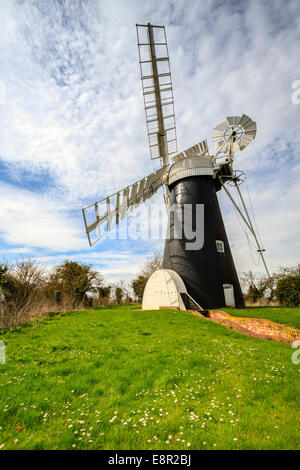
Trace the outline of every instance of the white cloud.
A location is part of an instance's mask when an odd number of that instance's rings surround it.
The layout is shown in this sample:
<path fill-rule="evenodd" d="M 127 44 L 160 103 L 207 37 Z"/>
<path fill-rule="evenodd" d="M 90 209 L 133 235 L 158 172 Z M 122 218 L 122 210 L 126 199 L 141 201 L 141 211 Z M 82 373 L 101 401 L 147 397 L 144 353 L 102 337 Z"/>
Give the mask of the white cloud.
<path fill-rule="evenodd" d="M 86 241 L 80 233 L 77 221 L 74 221 L 59 205 L 56 201 L 52 201 L 45 196 L 39 195 L 7 185 L 3 185 L 0 189 L 0 214 L 2 235 L 4 242 L 8 245 L 18 245 L 14 248 L 19 253 L 25 252 L 26 249 L 43 248 L 52 251 L 77 250 L 86 247 Z"/>

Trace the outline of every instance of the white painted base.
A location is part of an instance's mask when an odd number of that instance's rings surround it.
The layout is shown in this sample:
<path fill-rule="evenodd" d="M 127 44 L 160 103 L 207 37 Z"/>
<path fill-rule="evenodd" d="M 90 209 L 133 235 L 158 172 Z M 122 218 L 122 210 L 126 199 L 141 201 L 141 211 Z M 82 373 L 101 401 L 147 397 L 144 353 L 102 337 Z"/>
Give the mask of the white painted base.
<path fill-rule="evenodd" d="M 175 271 L 168 269 L 161 269 L 154 272 L 150 277 L 147 282 L 144 292 L 142 304 L 142 310 L 157 310 L 162 307 L 166 307 L 177 308 L 181 310 L 186 310 L 186 309 L 179 293 L 186 293 L 187 291 L 183 281 L 179 275 Z"/>

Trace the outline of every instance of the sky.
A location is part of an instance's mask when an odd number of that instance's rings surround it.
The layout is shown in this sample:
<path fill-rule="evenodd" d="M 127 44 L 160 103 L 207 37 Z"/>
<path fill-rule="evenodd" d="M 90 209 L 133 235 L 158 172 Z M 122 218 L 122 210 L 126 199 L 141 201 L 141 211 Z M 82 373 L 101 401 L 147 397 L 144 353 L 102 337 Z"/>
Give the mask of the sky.
<path fill-rule="evenodd" d="M 0 3 L 0 255 L 11 261 L 19 256 L 30 257 L 51 266 L 68 258 L 91 264 L 102 272 L 107 282 L 133 279 L 140 265 L 156 251 L 163 251 L 164 236 L 153 240 L 102 240 L 90 249 L 84 230 L 81 208 L 132 183 L 159 168 L 158 160 L 150 161 L 142 97 L 135 24 L 149 23 L 166 26 L 174 91 L 178 146 L 180 152 L 206 138 L 213 153 L 210 138 L 216 125 L 225 120 L 226 116 L 247 114 L 257 122 L 257 137 L 246 149 L 235 156 L 235 168 L 245 171 L 247 178 L 241 189 L 250 208 L 251 201 L 259 234 L 266 251 L 266 259 L 271 273 L 281 266 L 292 266 L 300 261 L 299 213 L 300 177 L 300 77 L 299 61 L 300 27 L 300 0 L 239 0 L 175 0 L 126 0 L 8 0 Z M 263 274 L 263 265 L 257 261 L 257 253 L 250 252 L 247 240 L 230 201 L 224 193 L 218 192 L 227 232 L 238 273 L 250 270 Z M 163 194 L 160 190 L 153 202 L 163 203 Z"/>

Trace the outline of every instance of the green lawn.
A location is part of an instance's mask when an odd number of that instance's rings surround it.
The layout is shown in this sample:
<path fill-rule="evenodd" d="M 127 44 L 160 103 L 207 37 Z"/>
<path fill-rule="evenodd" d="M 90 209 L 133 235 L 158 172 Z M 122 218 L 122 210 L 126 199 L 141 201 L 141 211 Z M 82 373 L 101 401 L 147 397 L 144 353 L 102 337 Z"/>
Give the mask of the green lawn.
<path fill-rule="evenodd" d="M 0 366 L 0 447 L 4 449 L 249 449 L 299 449 L 299 366 L 291 361 L 292 349 L 285 344 L 248 337 L 217 324 L 184 312 L 162 310 L 153 312 L 140 311 L 131 307 L 108 307 L 97 310 L 60 314 L 5 334 L 0 337 L 7 344 L 7 364 Z"/>
<path fill-rule="evenodd" d="M 242 317 L 263 318 L 268 319 L 281 324 L 300 329 L 300 307 L 275 307 L 261 306 L 259 307 L 248 307 L 244 309 L 233 309 L 227 308 L 223 310 L 232 315 Z"/>

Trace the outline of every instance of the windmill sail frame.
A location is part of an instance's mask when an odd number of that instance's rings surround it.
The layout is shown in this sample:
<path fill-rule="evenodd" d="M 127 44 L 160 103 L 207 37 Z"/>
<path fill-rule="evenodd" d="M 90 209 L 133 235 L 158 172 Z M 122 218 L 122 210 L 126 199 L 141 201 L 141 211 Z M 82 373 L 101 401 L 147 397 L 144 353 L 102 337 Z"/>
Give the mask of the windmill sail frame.
<path fill-rule="evenodd" d="M 166 167 L 162 167 L 154 172 L 119 191 L 114 193 L 109 196 L 97 201 L 82 209 L 83 216 L 85 227 L 85 231 L 87 235 L 90 246 L 93 246 L 97 241 L 101 239 L 101 226 L 106 225 L 106 233 L 111 231 L 111 226 L 114 221 L 117 227 L 120 221 L 126 217 L 128 210 L 132 210 L 155 194 L 161 186 L 163 186 L 167 181 L 169 165 Z M 89 220 L 89 213 L 91 209 L 94 217 L 91 222 Z M 93 231 L 96 236 L 94 240 L 90 237 Z M 101 206 L 103 210 L 101 215 L 99 210 Z M 114 204 L 112 199 L 115 199 Z"/>
<path fill-rule="evenodd" d="M 166 166 L 169 162 L 169 155 L 178 153 L 174 102 L 173 89 L 168 48 L 165 29 L 165 26 L 154 26 L 149 23 L 146 25 L 136 24 L 140 68 L 147 130 L 151 159 L 161 159 L 163 166 Z"/>

